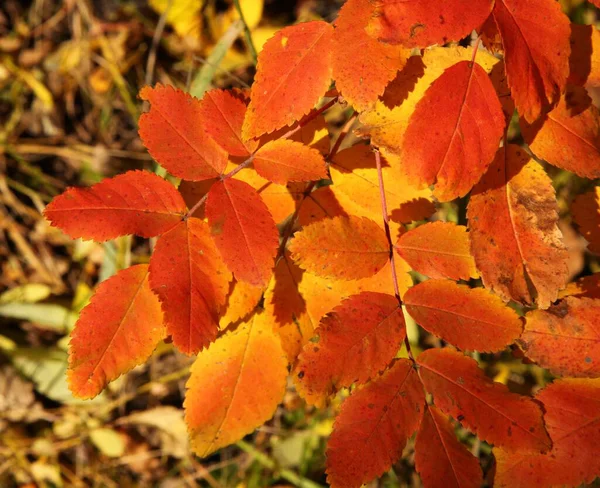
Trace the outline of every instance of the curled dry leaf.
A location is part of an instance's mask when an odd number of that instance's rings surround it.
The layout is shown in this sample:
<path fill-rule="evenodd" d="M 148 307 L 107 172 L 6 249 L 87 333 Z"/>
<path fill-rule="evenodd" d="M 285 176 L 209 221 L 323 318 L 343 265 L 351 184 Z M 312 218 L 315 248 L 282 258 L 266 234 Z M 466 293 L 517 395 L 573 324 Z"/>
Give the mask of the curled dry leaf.
<path fill-rule="evenodd" d="M 315 333 L 319 342 L 310 342 L 305 345 L 298 359 L 294 374 L 294 378 L 298 392 L 308 403 L 323 406 L 329 397 L 343 387 L 348 387 L 355 383 L 362 384 L 385 369 L 395 356 L 403 342 L 406 332 L 402 311 L 396 298 L 392 295 L 370 292 L 363 292 L 344 301 L 323 318 Z"/>

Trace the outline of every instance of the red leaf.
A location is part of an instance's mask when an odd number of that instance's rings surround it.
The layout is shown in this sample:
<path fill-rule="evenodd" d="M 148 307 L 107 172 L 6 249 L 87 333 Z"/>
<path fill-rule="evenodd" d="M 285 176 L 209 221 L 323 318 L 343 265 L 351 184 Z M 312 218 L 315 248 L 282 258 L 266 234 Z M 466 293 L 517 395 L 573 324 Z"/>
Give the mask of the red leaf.
<path fill-rule="evenodd" d="M 319 338 L 319 342 L 308 342 L 300 354 L 294 377 L 297 390 L 308 403 L 322 406 L 330 396 L 343 387 L 349 387 L 355 382 L 362 384 L 385 369 L 395 356 L 403 342 L 406 332 L 402 311 L 395 297 L 381 293 L 363 292 L 344 301 L 323 318 L 315 333 Z"/>
<path fill-rule="evenodd" d="M 230 91 L 216 89 L 206 92 L 200 103 L 199 111 L 204 129 L 214 140 L 218 144 L 232 156 L 247 156 L 255 150 L 258 145 L 257 141 L 243 141 L 241 133 L 246 110 L 246 104 L 241 97 Z"/>
<path fill-rule="evenodd" d="M 293 258 L 299 266 L 310 272 L 321 276 L 349 280 L 363 278 L 374 275 L 385 266 L 389 257 L 389 246 L 385 233 L 381 227 L 369 219 L 352 216 L 348 217 L 337 217 L 313 223 L 296 234 L 289 247 Z"/>
<path fill-rule="evenodd" d="M 144 144 L 153 158 L 173 175 L 188 180 L 197 181 L 213 178 L 222 173 L 227 164 L 227 154 L 205 131 L 205 121 L 199 100 L 186 93 L 171 86 L 164 86 L 157 84 L 155 88 L 147 86 L 140 91 L 140 97 L 151 102 L 151 110 L 140 117 L 139 124 L 139 134 Z"/>
<path fill-rule="evenodd" d="M 567 261 L 568 254 L 562 240 L 562 235 L 558 227 L 558 211 L 555 194 L 551 181 L 539 164 L 535 162 L 518 146 L 509 145 L 506 150 L 502 147 L 494 162 L 472 193 L 468 206 L 468 214 L 472 251 L 484 284 L 507 301 L 511 299 L 523 304 L 531 304 L 536 300 L 540 308 L 547 308 L 567 281 L 568 273 Z"/>
<path fill-rule="evenodd" d="M 481 288 L 474 289 L 445 280 L 428 280 L 411 288 L 405 293 L 404 298 L 408 313 L 424 328 L 435 335 L 462 349 L 486 352 L 498 351 L 513 343 L 522 333 L 522 324 L 517 314 L 503 303 L 500 298 Z"/>
<path fill-rule="evenodd" d="M 285 184 L 291 181 L 304 181 L 319 180 L 327 177 L 326 164 L 324 159 L 319 151 L 301 143 L 286 139 L 281 139 L 269 142 L 260 148 L 256 153 L 253 161 L 254 167 L 259 175 L 277 184 Z"/>
<path fill-rule="evenodd" d="M 505 53 L 505 59 L 508 82 L 518 111 L 528 122 L 532 122 L 540 116 L 544 107 L 555 102 L 565 88 L 569 73 L 570 35 L 569 19 L 561 10 L 561 5 L 553 0 L 496 0 L 493 15 L 502 40 Z"/>
<path fill-rule="evenodd" d="M 99 285 L 89 304 L 83 309 L 72 333 L 69 348 L 69 366 L 67 372 L 69 387 L 75 396 L 86 399 L 93 398 L 101 392 L 107 384 L 147 360 L 157 345 L 165 337 L 165 330 L 162 321 L 163 317 L 158 299 L 151 290 L 148 284 L 148 265 L 136 265 L 121 271 Z"/>
<path fill-rule="evenodd" d="M 442 201 L 448 201 L 464 196 L 481 177 L 494 158 L 505 126 L 505 121 L 500 102 L 488 75 L 479 64 L 462 61 L 447 69 L 427 90 L 412 115 L 403 139 L 402 167 L 412 185 L 422 187 L 436 183 L 434 194 Z"/>
<path fill-rule="evenodd" d="M 377 7 L 369 28 L 372 34 L 386 42 L 399 43 L 409 47 L 425 47 L 435 44 L 445 44 L 451 41 L 458 41 L 469 34 L 483 23 L 492 11 L 493 2 L 489 0 L 415 0 L 409 1 L 387 0 L 376 0 Z"/>
<path fill-rule="evenodd" d="M 522 121 L 521 126 L 523 135 L 531 150 L 538 158 L 543 159 L 555 166 L 575 173 L 580 176 L 592 179 L 600 178 L 600 111 L 591 102 L 585 88 L 572 86 L 567 91 L 560 99 L 557 106 L 536 123 L 530 125 Z"/>
<path fill-rule="evenodd" d="M 88 188 L 70 188 L 51 202 L 44 211 L 45 217 L 71 237 L 104 241 L 128 234 L 134 234 L 144 237 L 153 237 L 161 234 L 178 223 L 185 213 L 185 203 L 172 184 L 152 173 L 140 171 L 130 171 L 112 178 L 106 179 Z"/>
<path fill-rule="evenodd" d="M 435 406 L 429 406 L 425 411 L 415 443 L 415 467 L 420 476 L 425 488 L 443 487 L 448 488 L 480 488 L 483 483 L 482 471 L 479 462 L 456 437 L 453 427 L 448 418 L 443 415 Z"/>
<path fill-rule="evenodd" d="M 525 450 L 546 451 L 550 449 L 551 442 L 545 430 L 540 407 L 531 398 L 511 393 L 504 384 L 492 382 L 478 366 L 476 361 L 458 352 L 446 348 L 427 350 L 418 356 L 417 361 L 420 366 L 419 374 L 427 391 L 434 396 L 434 403 L 445 413 L 452 416 L 483 440 L 512 450 Z"/>
<path fill-rule="evenodd" d="M 600 321 L 600 300 L 585 298 L 568 297 L 545 311 L 537 310 L 529 312 L 526 316 L 525 331 L 521 337 L 520 342 L 527 356 L 535 361 L 541 366 L 560 376 L 589 377 L 600 377 L 600 332 L 598 328 Z"/>
<path fill-rule="evenodd" d="M 425 399 L 418 376 L 409 360 L 401 359 L 386 373 L 355 392 L 344 402 L 327 445 L 327 479 L 332 488 L 356 488 L 388 471 L 395 462 L 399 460 L 408 439 L 419 427 L 423 411 Z"/>
<path fill-rule="evenodd" d="M 403 257 L 414 270 L 432 278 L 448 278 L 456 280 L 468 280 L 479 276 L 472 256 L 470 252 L 470 242 L 466 227 L 457 225 L 450 222 L 442 222 L 438 221 L 419 226 L 403 234 L 397 242 L 396 249 L 399 255 Z"/>
<path fill-rule="evenodd" d="M 537 395 L 537 399 L 543 403 L 545 413 L 544 417 L 548 431 L 553 441 L 553 449 L 545 455 L 525 452 L 515 452 L 497 448 L 493 451 L 497 461 L 495 487 L 504 488 L 547 488 L 559 486 L 577 486 L 590 483 L 600 474 L 600 458 L 598 451 L 598 439 L 600 435 L 600 379 L 561 379 L 545 388 Z"/>
<path fill-rule="evenodd" d="M 251 284 L 266 286 L 270 278 L 278 245 L 278 232 L 270 212 L 256 191 L 245 182 L 230 178 L 213 184 L 206 203 L 206 213 L 213 238 L 225 262 L 238 281 L 245 281 Z"/>
<path fill-rule="evenodd" d="M 411 51 L 401 46 L 393 46 L 384 44 L 369 36 L 365 30 L 371 16 L 370 0 L 348 0 L 343 6 L 335 23 L 333 38 L 332 69 L 337 88 L 342 94 L 345 100 L 357 110 L 362 111 L 370 108 L 384 91 L 386 86 L 406 63 Z"/>
<path fill-rule="evenodd" d="M 331 78 L 331 42 L 333 27 L 328 23 L 321 21 L 312 21 L 283 28 L 266 42 L 258 57 L 257 73 L 251 91 L 251 101 L 246 114 L 243 129 L 243 137 L 247 139 L 256 138 L 284 126 L 292 124 L 310 111 L 325 93 L 329 86 Z"/>
<path fill-rule="evenodd" d="M 229 288 L 231 276 L 213 242 L 207 224 L 197 218 L 189 218 L 159 238 L 150 261 L 150 283 L 153 290 L 159 297 L 165 317 L 167 331 L 172 337 L 174 345 L 184 354 L 196 354 L 216 338 L 218 330 L 219 312 L 225 303 Z"/>

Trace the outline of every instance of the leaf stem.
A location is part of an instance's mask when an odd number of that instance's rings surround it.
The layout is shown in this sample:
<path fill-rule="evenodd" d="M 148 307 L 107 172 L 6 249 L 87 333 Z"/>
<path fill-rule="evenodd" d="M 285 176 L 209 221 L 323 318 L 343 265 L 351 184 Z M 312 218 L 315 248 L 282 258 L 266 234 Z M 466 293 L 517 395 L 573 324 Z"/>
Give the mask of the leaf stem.
<path fill-rule="evenodd" d="M 189 218 L 204 204 L 208 197 L 208 192 L 187 212 L 187 213 L 184 218 L 186 220 Z"/>
<path fill-rule="evenodd" d="M 375 154 L 379 185 L 379 189 L 382 211 L 384 226 L 385 231 L 389 246 L 389 256 L 391 267 L 392 278 L 395 296 L 400 307 L 402 307 L 402 302 L 399 291 L 395 260 L 394 248 L 390 230 L 388 212 L 383 179 L 380 152 L 376 149 Z M 411 361 L 415 361 L 413 357 L 409 340 L 406 334 L 404 340 L 408 355 Z"/>
<path fill-rule="evenodd" d="M 224 180 L 232 177 L 245 168 L 249 166 L 252 162 L 255 156 L 255 154 L 250 155 L 245 161 L 238 165 L 238 166 L 228 173 L 221 176 L 221 180 Z"/>

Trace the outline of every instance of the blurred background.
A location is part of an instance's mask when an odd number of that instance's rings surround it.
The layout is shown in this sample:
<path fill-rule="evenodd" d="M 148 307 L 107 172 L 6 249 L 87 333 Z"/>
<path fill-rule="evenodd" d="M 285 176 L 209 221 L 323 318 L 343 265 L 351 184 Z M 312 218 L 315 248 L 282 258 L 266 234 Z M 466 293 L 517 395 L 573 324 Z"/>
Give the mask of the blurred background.
<path fill-rule="evenodd" d="M 153 486 L 168 488 L 191 486 L 222 487 L 295 486 L 309 488 L 324 486 L 324 445 L 331 430 L 337 403 L 327 410 L 308 409 L 291 388 L 273 420 L 244 440 L 202 461 L 191 454 L 181 406 L 191 359 L 175 352 L 169 344 L 162 344 L 147 364 L 120 378 L 95 400 L 83 402 L 72 398 L 65 381 L 68 335 L 96 285 L 132 263 L 147 262 L 150 250 L 147 241 L 126 237 L 102 244 L 72 240 L 47 224 L 41 214 L 45 205 L 69 185 L 89 185 L 128 169 L 141 168 L 160 172 L 144 149 L 137 134 L 137 119 L 146 108 L 136 95 L 142 86 L 159 82 L 185 88 L 198 97 L 213 87 L 245 87 L 253 82 L 255 56 L 246 39 L 251 36 L 256 52 L 277 29 L 296 22 L 319 19 L 334 20 L 342 0 L 85 0 L 1 0 L 0 5 L 0 487 L 106 487 Z M 496 379 L 527 391 L 542 381 L 540 371 L 508 358 L 500 358 L 490 372 Z M 561 224 L 567 240 L 571 239 L 573 276 L 598 270 L 598 263 L 584 254 L 585 243 L 573 232 L 567 215 Z M 403 461 L 373 486 L 421 486 L 413 471 L 410 443 Z M 563 7 L 576 23 L 596 24 L 596 12 L 581 0 L 562 0 Z M 552 169 L 563 213 L 579 180 Z M 491 462 L 487 446 L 473 445 L 485 464 Z M 450 219 L 461 219 L 461 208 L 442 208 Z M 340 121 L 334 112 L 329 121 L 334 134 Z"/>

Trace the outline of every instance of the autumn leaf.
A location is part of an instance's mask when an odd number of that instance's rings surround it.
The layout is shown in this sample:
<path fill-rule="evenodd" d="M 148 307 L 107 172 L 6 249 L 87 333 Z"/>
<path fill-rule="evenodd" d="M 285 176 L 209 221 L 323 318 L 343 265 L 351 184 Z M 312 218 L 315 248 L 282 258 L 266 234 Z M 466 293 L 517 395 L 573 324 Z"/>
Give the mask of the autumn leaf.
<path fill-rule="evenodd" d="M 236 96 L 232 91 L 214 89 L 205 93 L 199 105 L 199 112 L 202 122 L 202 126 L 212 139 L 228 153 L 233 156 L 247 156 L 255 151 L 259 143 L 252 140 L 246 141 L 242 140 L 242 127 L 246 111 L 246 104 L 241 97 Z"/>
<path fill-rule="evenodd" d="M 298 142 L 285 139 L 268 142 L 256 152 L 253 161 L 254 167 L 259 175 L 268 180 L 278 184 L 285 184 L 291 181 L 304 181 L 319 180 L 327 177 L 326 164 L 324 158 L 317 150 Z"/>
<path fill-rule="evenodd" d="M 339 216 L 348 216 L 342 205 L 338 200 L 332 189 L 332 185 L 317 188 L 313 191 L 304 199 L 299 203 L 300 207 L 298 213 L 297 222 L 299 226 L 304 227 L 312 223 L 322 220 Z"/>
<path fill-rule="evenodd" d="M 140 97 L 151 103 L 150 111 L 141 116 L 139 122 L 139 134 L 151 156 L 172 175 L 188 180 L 198 181 L 213 178 L 222 173 L 227 164 L 227 154 L 208 134 L 204 128 L 205 122 L 199 100 L 184 92 L 173 87 L 157 84 L 154 88 L 147 86 L 140 91 Z"/>
<path fill-rule="evenodd" d="M 519 341 L 527 357 L 533 360 L 556 375 L 576 377 L 600 377 L 600 333 L 597 327 L 600 322 L 600 300 L 587 298 L 568 297 L 546 310 L 533 310 L 526 315 L 525 331 Z"/>
<path fill-rule="evenodd" d="M 502 350 L 517 339 L 522 331 L 522 325 L 517 314 L 503 303 L 500 298 L 481 288 L 472 288 L 445 280 L 428 280 L 408 289 L 403 298 L 408 312 L 418 324 L 433 334 L 462 349 L 489 352 Z"/>
<path fill-rule="evenodd" d="M 198 456 L 203 457 L 242 438 L 271 418 L 284 394 L 288 372 L 287 363 L 279 341 L 268 322 L 260 315 L 255 314 L 249 321 L 241 325 L 234 331 L 225 334 L 199 354 L 191 369 L 191 374 L 186 386 L 187 390 L 184 405 L 186 422 L 188 426 L 194 451 Z"/>
<path fill-rule="evenodd" d="M 365 29 L 369 22 L 371 14 L 369 0 L 348 0 L 342 7 L 337 18 L 333 35 L 332 56 L 332 72 L 337 88 L 349 104 L 359 111 L 365 110 L 374 104 L 377 99 L 383 92 L 386 86 L 395 76 L 397 71 L 403 67 L 410 54 L 409 50 L 402 46 L 392 46 L 379 42 L 368 35 Z"/>
<path fill-rule="evenodd" d="M 214 184 L 210 191 L 206 204 L 206 213 L 213 238 L 226 264 L 238 281 L 245 281 L 253 285 L 267 285 L 270 278 L 278 245 L 278 232 L 272 217 L 263 201 L 255 190 L 245 182 L 230 178 Z"/>
<path fill-rule="evenodd" d="M 547 308 L 557 297 L 558 292 L 566 283 L 568 275 L 567 260 L 568 254 L 562 241 L 562 235 L 557 226 L 558 216 L 555 193 L 550 179 L 539 164 L 535 162 L 518 146 L 510 145 L 505 149 L 500 149 L 493 164 L 473 191 L 468 206 L 468 216 L 471 241 L 471 249 L 485 286 L 501 296 L 505 301 L 512 300 L 525 304 L 532 304 L 535 300 L 540 308 Z"/>
<path fill-rule="evenodd" d="M 569 60 L 570 70 L 568 83 L 580 86 L 593 87 L 598 87 L 600 84 L 600 56 L 597 55 L 600 51 L 600 33 L 596 27 L 592 25 L 583 25 L 571 23 L 571 52 Z"/>
<path fill-rule="evenodd" d="M 312 21 L 283 28 L 267 41 L 259 55 L 256 75 L 251 91 L 251 101 L 247 110 L 242 132 L 244 139 L 252 139 L 293 123 L 311 110 L 328 89 L 331 79 L 331 42 L 333 27 L 328 23 L 321 21 Z"/>
<path fill-rule="evenodd" d="M 409 1 L 387 0 L 375 0 L 376 8 L 369 27 L 370 33 L 381 40 L 410 47 L 425 47 L 435 44 L 445 44 L 451 41 L 458 41 L 469 34 L 483 23 L 492 11 L 493 2 L 489 0 L 478 0 L 474 1 L 464 0 L 419 0 Z"/>
<path fill-rule="evenodd" d="M 343 387 L 348 387 L 355 383 L 362 384 L 385 369 L 395 356 L 401 345 L 406 333 L 403 315 L 397 300 L 393 295 L 369 292 L 363 292 L 344 301 L 323 318 L 315 333 L 319 342 L 310 342 L 304 346 L 294 372 L 294 380 L 299 394 L 310 404 L 323 406 L 329 397 Z"/>
<path fill-rule="evenodd" d="M 241 281 L 235 283 L 232 290 L 227 297 L 227 304 L 225 308 L 225 312 L 221 317 L 219 321 L 219 328 L 224 329 L 229 325 L 247 317 L 256 307 L 262 298 L 264 289 L 261 287 L 257 287 Z"/>
<path fill-rule="evenodd" d="M 390 251 L 386 236 L 382 228 L 369 219 L 351 216 L 349 217 L 338 217 L 313 223 L 296 234 L 289 247 L 293 258 L 303 269 L 324 277 L 332 277 L 349 280 L 363 278 L 374 275 L 387 263 Z"/>
<path fill-rule="evenodd" d="M 420 366 L 419 374 L 427 391 L 433 395 L 435 405 L 446 414 L 455 418 L 484 441 L 513 450 L 528 450 L 544 452 L 550 449 L 552 444 L 545 430 L 540 407 L 532 399 L 510 392 L 507 387 L 488 378 L 478 366 L 476 361 L 458 352 L 445 348 L 428 350 L 418 355 L 417 362 Z"/>
<path fill-rule="evenodd" d="M 189 355 L 197 353 L 216 338 L 218 331 L 219 313 L 225 303 L 231 279 L 231 274 L 223 262 L 213 241 L 207 223 L 195 218 L 188 218 L 160 237 L 150 260 L 150 285 L 160 299 L 168 334 L 172 336 L 173 344 L 182 352 Z"/>
<path fill-rule="evenodd" d="M 357 144 L 336 154 L 330 165 L 331 177 L 334 183 L 331 188 L 338 202 L 345 210 L 349 214 L 366 217 L 372 220 L 381 221 L 381 205 L 378 174 L 373 150 L 369 146 L 362 144 Z M 425 219 L 434 213 L 435 209 L 429 189 L 418 190 L 411 186 L 397 168 L 390 166 L 396 160 L 389 158 L 384 158 L 382 162 L 382 176 L 384 183 L 385 194 L 390 218 L 397 222 L 408 222 Z"/>
<path fill-rule="evenodd" d="M 583 298 L 600 298 L 600 273 L 594 273 L 594 274 L 582 277 L 576 281 L 569 283 L 565 289 L 560 292 L 558 298 L 561 299 L 569 296 L 573 296 Z"/>
<path fill-rule="evenodd" d="M 523 136 L 533 152 L 538 158 L 543 159 L 555 166 L 573 172 L 582 177 L 593 179 L 600 177 L 600 111 L 593 105 L 584 88 L 572 86 L 567 91 L 560 99 L 557 106 L 536 123 L 532 125 L 521 122 Z"/>
<path fill-rule="evenodd" d="M 574 201 L 571 209 L 574 220 L 578 227 L 581 234 L 585 237 L 589 244 L 588 249 L 596 254 L 600 254 L 600 188 L 596 187 L 594 190 L 579 196 Z"/>
<path fill-rule="evenodd" d="M 479 462 L 457 438 L 453 427 L 448 418 L 441 413 L 439 409 L 434 406 L 428 406 L 424 414 L 415 442 L 415 467 L 420 476 L 425 488 L 443 487 L 454 488 L 480 488 L 483 483 L 482 471 Z"/>
<path fill-rule="evenodd" d="M 505 126 L 504 114 L 497 95 L 485 70 L 476 63 L 461 61 L 448 69 L 432 84 L 416 107 L 404 136 L 401 163 L 410 184 L 419 188 L 435 183 L 434 195 L 441 201 L 448 201 L 465 195 L 480 178 L 494 158 Z"/>
<path fill-rule="evenodd" d="M 398 254 L 404 258 L 414 270 L 432 278 L 449 278 L 455 280 L 468 280 L 479 276 L 474 260 L 470 252 L 470 242 L 466 227 L 447 222 L 438 221 L 425 224 L 403 233 L 395 246 Z"/>
<path fill-rule="evenodd" d="M 99 285 L 89 303 L 83 310 L 72 332 L 69 347 L 69 363 L 67 374 L 69 388 L 76 397 L 87 399 L 97 396 L 109 383 L 148 359 L 157 345 L 165 336 L 162 313 L 159 300 L 151 290 L 148 281 L 148 265 L 136 265 L 119 272 Z"/>
<path fill-rule="evenodd" d="M 573 486 L 586 485 L 594 480 L 600 472 L 600 459 L 597 455 L 597 445 L 600 434 L 600 379 L 559 379 L 538 393 L 536 399 L 542 403 L 544 408 L 544 419 L 553 443 L 553 449 L 544 455 L 528 452 L 511 451 L 497 448 L 493 450 L 497 463 L 495 481 L 495 486 L 503 488 L 548 488 L 558 486 Z"/>
<path fill-rule="evenodd" d="M 333 431 L 327 444 L 327 479 L 332 488 L 357 488 L 388 471 L 400 457 L 408 439 L 418 428 L 422 417 L 425 400 L 423 391 L 418 376 L 409 360 L 400 359 L 387 372 L 356 391 L 343 403 L 340 413 L 336 419 Z"/>
<path fill-rule="evenodd" d="M 134 234 L 144 237 L 153 237 L 161 234 L 177 224 L 181 219 L 185 211 L 185 203 L 172 184 L 152 173 L 140 171 L 131 171 L 102 181 L 88 188 L 70 188 L 51 202 L 44 211 L 44 215 L 50 222 L 73 238 L 93 239 L 100 242 L 129 234 Z"/>
<path fill-rule="evenodd" d="M 493 16 L 502 40 L 508 81 L 518 112 L 530 123 L 538 119 L 546 106 L 553 104 L 564 90 L 569 73 L 570 37 L 569 19 L 561 10 L 560 4 L 553 0 L 530 0 L 525 2 L 518 0 L 496 0 L 493 12 Z"/>

